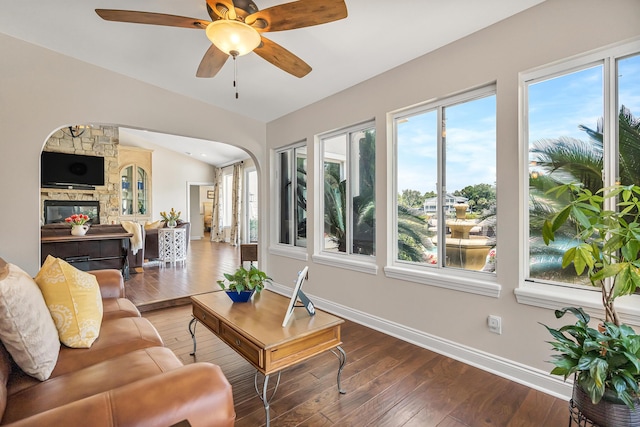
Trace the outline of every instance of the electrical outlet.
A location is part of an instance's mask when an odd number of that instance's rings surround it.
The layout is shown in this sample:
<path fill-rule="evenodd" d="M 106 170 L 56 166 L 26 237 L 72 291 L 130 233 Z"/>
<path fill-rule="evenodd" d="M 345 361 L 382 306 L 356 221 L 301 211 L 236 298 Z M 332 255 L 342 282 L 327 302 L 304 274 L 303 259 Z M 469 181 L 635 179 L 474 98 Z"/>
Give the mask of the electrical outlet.
<path fill-rule="evenodd" d="M 502 334 L 501 317 L 493 315 L 489 315 L 487 321 L 488 326 L 491 333 L 492 332 L 498 334 Z"/>

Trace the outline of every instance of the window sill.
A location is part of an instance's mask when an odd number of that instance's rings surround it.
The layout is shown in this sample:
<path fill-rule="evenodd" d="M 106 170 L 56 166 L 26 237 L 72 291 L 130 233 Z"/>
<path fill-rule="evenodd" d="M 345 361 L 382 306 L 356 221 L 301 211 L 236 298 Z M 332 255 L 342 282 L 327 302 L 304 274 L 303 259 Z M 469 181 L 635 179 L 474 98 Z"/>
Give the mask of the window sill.
<path fill-rule="evenodd" d="M 541 283 L 530 282 L 526 282 L 514 291 L 518 303 L 554 310 L 570 306 L 584 308 L 592 316 L 604 319 L 605 314 L 602 308 L 601 295 L 597 290 L 569 288 Z M 616 308 L 622 322 L 629 325 L 640 325 L 640 295 L 619 297 L 616 301 Z"/>
<path fill-rule="evenodd" d="M 306 252 L 306 248 L 296 247 L 285 245 L 271 245 L 268 250 L 270 254 L 275 255 L 291 258 L 304 261 L 308 261 L 308 253 Z"/>
<path fill-rule="evenodd" d="M 495 277 L 491 276 L 493 280 L 483 280 L 476 277 L 470 277 L 466 274 L 454 274 L 448 269 L 445 275 L 441 270 L 433 272 L 411 268 L 395 266 L 388 266 L 383 269 L 387 277 L 403 280 L 465 292 L 497 298 L 500 296 L 501 286 L 495 282 Z"/>
<path fill-rule="evenodd" d="M 375 263 L 355 259 L 349 256 L 334 256 L 323 254 L 314 254 L 312 257 L 313 261 L 317 263 L 336 267 L 348 269 L 368 274 L 377 275 L 378 267 Z"/>

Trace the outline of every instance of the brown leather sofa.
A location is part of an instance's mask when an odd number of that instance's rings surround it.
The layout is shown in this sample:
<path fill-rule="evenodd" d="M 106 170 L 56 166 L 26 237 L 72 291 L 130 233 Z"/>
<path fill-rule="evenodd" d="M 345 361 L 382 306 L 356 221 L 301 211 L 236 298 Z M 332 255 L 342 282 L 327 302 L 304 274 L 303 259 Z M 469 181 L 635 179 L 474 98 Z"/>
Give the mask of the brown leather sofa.
<path fill-rule="evenodd" d="M 234 426 L 235 415 L 231 387 L 218 366 L 202 362 L 184 366 L 174 353 L 163 345 L 161 338 L 151 323 L 141 316 L 136 307 L 124 297 L 124 282 L 119 270 L 97 270 L 90 272 L 96 276 L 100 285 L 104 311 L 99 337 L 89 349 L 73 349 L 61 345 L 57 363 L 49 379 L 40 381 L 22 372 L 12 360 L 4 345 L 0 345 L 0 425 L 20 426 L 171 426 L 186 421 L 192 426 Z"/>

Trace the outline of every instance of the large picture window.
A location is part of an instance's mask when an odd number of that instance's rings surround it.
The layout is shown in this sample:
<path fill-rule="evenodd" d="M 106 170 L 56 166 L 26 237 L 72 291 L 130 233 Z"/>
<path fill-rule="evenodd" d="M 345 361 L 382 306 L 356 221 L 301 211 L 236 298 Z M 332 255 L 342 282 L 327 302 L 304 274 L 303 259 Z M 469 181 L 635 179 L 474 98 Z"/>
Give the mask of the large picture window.
<path fill-rule="evenodd" d="M 495 88 L 492 86 L 395 114 L 393 118 L 396 158 L 395 172 L 396 180 L 396 214 L 395 225 L 396 239 L 395 258 L 398 263 L 436 269 L 455 269 L 490 272 L 496 271 L 496 113 Z"/>
<path fill-rule="evenodd" d="M 322 251 L 329 253 L 335 253 L 365 255 L 375 255 L 375 130 L 373 122 L 324 135 L 320 138 L 321 144 L 323 210 L 324 218 L 324 232 L 322 236 Z"/>
<path fill-rule="evenodd" d="M 301 144 L 276 151 L 276 158 L 277 166 L 276 179 L 278 190 L 278 243 L 293 246 L 306 247 L 307 233 L 307 153 L 306 146 Z"/>
<path fill-rule="evenodd" d="M 527 189 L 528 197 L 527 251 L 529 263 L 524 278 L 530 281 L 570 286 L 590 284 L 586 275 L 576 276 L 574 268 L 562 268 L 562 254 L 576 243 L 573 239 L 575 232 L 570 223 L 556 234 L 556 239 L 549 246 L 545 245 L 541 236 L 542 222 L 567 204 L 566 195 L 559 196 L 548 190 L 560 184 L 569 183 L 579 184 L 593 192 L 616 183 L 640 185 L 640 55 L 619 52 L 587 57 L 580 63 L 568 62 L 563 70 L 561 65 L 535 72 L 525 78 L 526 140 L 528 151 Z"/>

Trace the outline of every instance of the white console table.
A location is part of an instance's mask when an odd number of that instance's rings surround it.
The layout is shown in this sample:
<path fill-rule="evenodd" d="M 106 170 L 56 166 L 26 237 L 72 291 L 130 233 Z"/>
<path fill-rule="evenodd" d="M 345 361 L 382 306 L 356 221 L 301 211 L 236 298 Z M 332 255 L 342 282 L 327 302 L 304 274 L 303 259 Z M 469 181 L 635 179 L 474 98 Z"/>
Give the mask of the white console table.
<path fill-rule="evenodd" d="M 158 230 L 159 257 L 164 267 L 169 262 L 173 267 L 178 261 L 184 263 L 186 260 L 187 245 L 186 238 L 186 228 L 162 228 Z"/>

